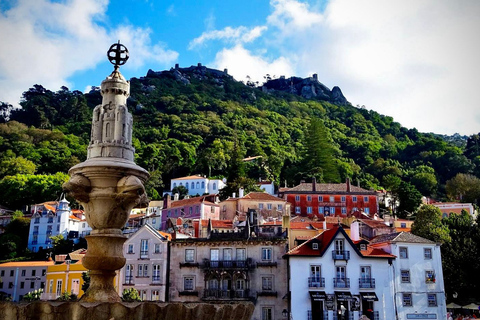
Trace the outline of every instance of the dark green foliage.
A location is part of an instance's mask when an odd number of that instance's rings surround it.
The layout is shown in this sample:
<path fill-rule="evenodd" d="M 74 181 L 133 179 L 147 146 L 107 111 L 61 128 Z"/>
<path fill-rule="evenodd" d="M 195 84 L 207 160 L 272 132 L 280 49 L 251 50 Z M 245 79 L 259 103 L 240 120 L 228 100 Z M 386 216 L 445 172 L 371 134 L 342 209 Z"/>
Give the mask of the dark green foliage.
<path fill-rule="evenodd" d="M 414 222 L 412 226 L 411 232 L 416 235 L 434 241 L 438 243 L 445 243 L 451 241 L 448 227 L 442 223 L 442 213 L 439 208 L 432 205 L 422 205 L 418 211 Z"/>
<path fill-rule="evenodd" d="M 12 220 L 6 227 L 4 232 L 0 236 L 0 260 L 12 259 L 12 258 L 24 256 L 25 255 L 28 242 L 28 237 L 30 225 L 30 218 L 26 218 L 22 216 L 17 216 L 12 219 Z"/>
<path fill-rule="evenodd" d="M 82 276 L 83 282 L 81 290 L 82 289 L 85 293 L 89 287 L 90 283 L 90 276 L 89 271 L 85 272 L 82 272 Z"/>
<path fill-rule="evenodd" d="M 398 208 L 398 216 L 401 218 L 405 218 L 416 211 L 421 202 L 422 195 L 420 193 L 413 185 L 407 182 L 402 181 L 399 186 L 397 190 L 398 198 L 400 204 Z"/>

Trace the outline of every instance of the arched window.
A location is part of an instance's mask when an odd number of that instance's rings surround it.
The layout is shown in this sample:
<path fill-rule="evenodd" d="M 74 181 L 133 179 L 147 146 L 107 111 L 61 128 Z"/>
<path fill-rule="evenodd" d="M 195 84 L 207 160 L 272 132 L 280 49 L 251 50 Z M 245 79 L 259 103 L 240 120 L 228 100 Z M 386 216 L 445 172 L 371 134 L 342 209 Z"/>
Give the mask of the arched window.
<path fill-rule="evenodd" d="M 195 187 L 195 186 L 194 182 L 191 182 L 191 189 L 194 189 Z"/>
<path fill-rule="evenodd" d="M 110 125 L 111 124 L 107 122 L 106 125 L 106 129 L 105 136 L 108 137 L 109 137 Z"/>
<path fill-rule="evenodd" d="M 177 184 L 176 186 L 176 183 L 173 183 L 173 188 L 176 188 Z"/>
<path fill-rule="evenodd" d="M 198 181 L 196 184 L 196 188 L 199 189 L 200 188 L 200 184 Z"/>
<path fill-rule="evenodd" d="M 201 186 L 202 190 L 203 189 L 205 188 L 205 183 L 206 182 L 202 181 Z"/>

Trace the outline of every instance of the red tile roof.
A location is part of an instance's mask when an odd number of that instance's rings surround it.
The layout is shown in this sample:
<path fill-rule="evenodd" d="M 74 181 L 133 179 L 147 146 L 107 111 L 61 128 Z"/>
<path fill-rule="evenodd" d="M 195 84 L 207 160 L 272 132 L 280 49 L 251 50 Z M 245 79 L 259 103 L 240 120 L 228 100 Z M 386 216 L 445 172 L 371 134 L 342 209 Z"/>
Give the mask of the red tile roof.
<path fill-rule="evenodd" d="M 315 193 L 347 193 L 347 183 L 341 183 L 337 184 L 329 183 L 316 183 L 315 189 Z M 311 183 L 301 183 L 295 187 L 289 188 L 281 188 L 280 191 L 283 192 L 293 193 L 298 192 L 312 192 L 312 188 L 313 184 Z M 377 194 L 372 190 L 367 190 L 356 186 L 350 185 L 350 192 L 352 193 L 373 194 Z"/>
<path fill-rule="evenodd" d="M 362 250 L 360 251 L 364 257 L 371 257 L 394 258 L 397 256 L 388 253 L 381 249 L 375 248 L 372 247 L 367 245 L 367 250 Z"/>
<path fill-rule="evenodd" d="M 263 201 L 285 201 L 284 199 L 277 197 L 276 197 L 265 192 L 250 192 L 249 194 L 245 195 L 242 199 L 262 200 Z"/>
<path fill-rule="evenodd" d="M 363 223 L 372 228 L 390 228 L 390 226 L 386 225 L 383 220 L 381 221 L 369 219 L 359 219 L 360 222 Z"/>
<path fill-rule="evenodd" d="M 216 229 L 219 228 L 225 228 L 232 229 L 233 227 L 233 221 L 231 220 L 211 220 L 212 224 L 212 227 Z M 202 227 L 207 227 L 208 225 L 209 220 L 201 220 L 201 223 Z"/>
<path fill-rule="evenodd" d="M 217 205 L 205 199 L 208 197 L 212 197 L 212 195 L 204 195 L 206 196 L 194 197 L 188 199 L 184 199 L 175 201 L 172 202 L 170 207 L 168 208 L 167 209 L 193 205 L 196 204 L 204 203 L 210 205 Z"/>
<path fill-rule="evenodd" d="M 282 221 L 268 221 L 266 222 L 265 222 L 261 225 L 264 226 L 280 226 L 282 225 Z"/>
<path fill-rule="evenodd" d="M 82 220 L 74 215 L 70 215 L 69 218 L 73 220 L 81 221 Z"/>

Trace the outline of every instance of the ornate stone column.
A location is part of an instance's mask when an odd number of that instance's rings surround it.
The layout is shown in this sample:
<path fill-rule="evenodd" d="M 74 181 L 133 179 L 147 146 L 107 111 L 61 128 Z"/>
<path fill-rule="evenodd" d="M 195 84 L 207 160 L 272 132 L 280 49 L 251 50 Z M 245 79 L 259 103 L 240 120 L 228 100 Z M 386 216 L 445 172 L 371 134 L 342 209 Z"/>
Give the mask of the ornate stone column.
<path fill-rule="evenodd" d="M 107 54 L 110 61 L 115 66 L 114 70 L 101 84 L 102 104 L 94 108 L 92 122 L 91 139 L 88 149 L 87 160 L 72 167 L 69 171 L 71 178 L 63 187 L 84 207 L 87 222 L 93 230 L 86 238 L 88 245 L 88 250 L 82 261 L 83 265 L 90 270 L 91 283 L 89 288 L 80 301 L 84 302 L 114 302 L 122 300 L 114 289 L 113 280 L 117 270 L 123 267 L 126 261 L 123 255 L 123 244 L 126 239 L 121 230 L 127 222 L 131 209 L 141 201 L 147 201 L 143 183 L 149 178 L 148 172 L 134 163 L 134 149 L 132 145 L 132 117 L 127 108 L 127 101 L 130 91 L 130 83 L 119 73 L 119 66 L 124 64 L 128 58 L 128 50 L 119 42 L 111 46 Z"/>

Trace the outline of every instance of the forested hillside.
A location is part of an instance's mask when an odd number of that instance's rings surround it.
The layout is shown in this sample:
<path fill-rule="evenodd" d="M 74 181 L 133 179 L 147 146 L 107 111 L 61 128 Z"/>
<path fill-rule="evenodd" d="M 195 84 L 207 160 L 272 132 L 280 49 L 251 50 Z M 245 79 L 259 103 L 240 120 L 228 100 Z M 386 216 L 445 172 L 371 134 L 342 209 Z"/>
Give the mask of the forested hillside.
<path fill-rule="evenodd" d="M 444 137 L 405 128 L 388 116 L 346 103 L 337 105 L 318 97 L 307 99 L 295 94 L 271 89 L 265 91 L 251 83 L 247 85 L 222 72 L 201 67 L 193 67 L 160 72 L 151 71 L 144 77 L 131 79 L 131 95 L 127 104 L 134 117 L 134 145 L 136 149 L 136 162 L 153 174 L 148 186 L 149 196 L 155 200 L 168 185 L 171 178 L 191 174 L 228 177 L 234 179 L 242 175 L 252 179 L 273 179 L 279 185 L 292 185 L 315 176 L 319 181 L 340 182 L 348 178 L 366 188 L 385 188 L 392 191 L 417 190 L 424 195 L 441 199 L 462 195 L 466 201 L 466 188 L 470 188 L 471 201 L 476 201 L 480 192 L 480 148 L 478 135 L 467 137 Z M 67 178 L 65 174 L 72 165 L 85 160 L 90 131 L 91 111 L 102 102 L 98 87 L 86 94 L 63 87 L 59 92 L 51 92 L 38 84 L 24 93 L 20 111 L 0 102 L 0 180 L 1 204 L 17 209 L 23 205 L 57 198 L 62 190 L 54 188 Z M 229 174 L 238 164 L 238 159 L 249 156 L 262 156 L 246 164 L 236 177 Z"/>

